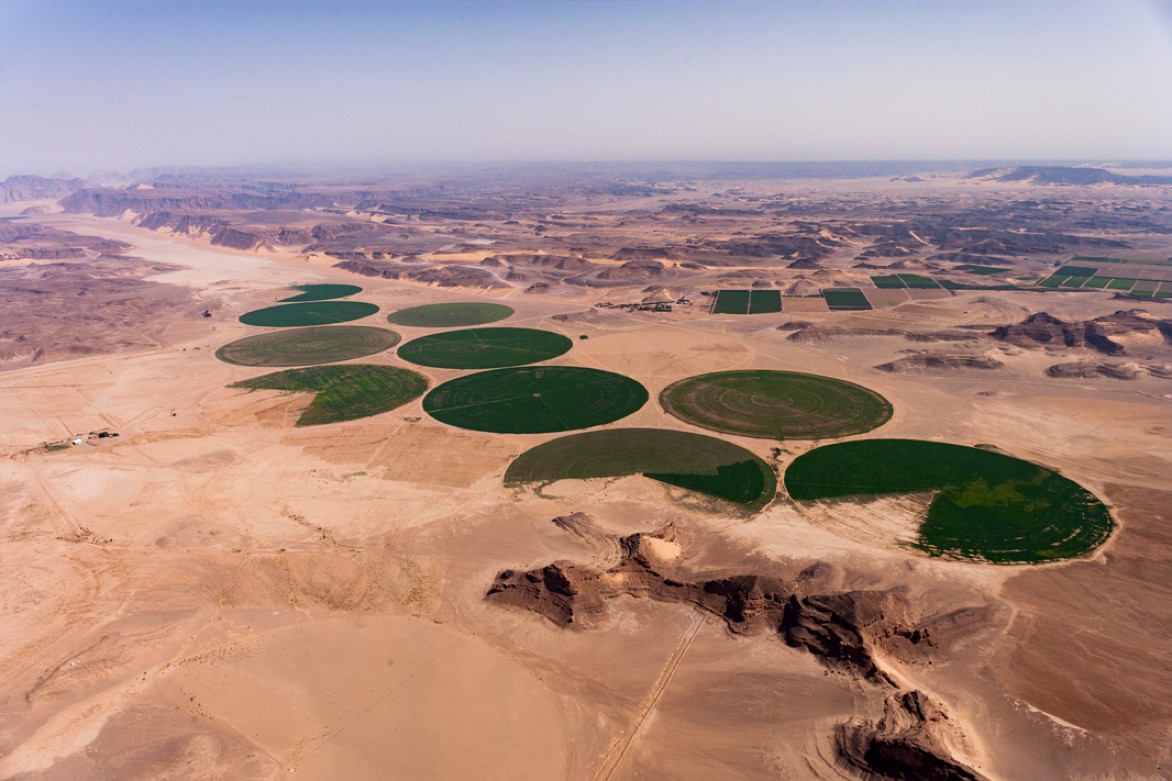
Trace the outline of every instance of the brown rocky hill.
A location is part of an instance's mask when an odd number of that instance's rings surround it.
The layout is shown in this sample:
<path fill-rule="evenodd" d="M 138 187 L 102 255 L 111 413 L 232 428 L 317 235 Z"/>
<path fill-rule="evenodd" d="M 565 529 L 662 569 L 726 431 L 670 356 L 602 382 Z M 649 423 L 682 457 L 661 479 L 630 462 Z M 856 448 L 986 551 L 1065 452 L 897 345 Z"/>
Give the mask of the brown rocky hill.
<path fill-rule="evenodd" d="M 999 327 L 990 333 L 992 337 L 1020 347 L 1036 347 L 1040 346 L 1073 348 L 1086 347 L 1108 355 L 1118 356 L 1126 354 L 1126 347 L 1110 337 L 1128 334 L 1157 332 L 1162 335 L 1165 343 L 1172 345 L 1172 320 L 1161 320 L 1140 309 L 1120 311 L 1088 321 L 1076 322 L 1065 322 L 1045 312 L 1035 313 L 1019 323 Z"/>

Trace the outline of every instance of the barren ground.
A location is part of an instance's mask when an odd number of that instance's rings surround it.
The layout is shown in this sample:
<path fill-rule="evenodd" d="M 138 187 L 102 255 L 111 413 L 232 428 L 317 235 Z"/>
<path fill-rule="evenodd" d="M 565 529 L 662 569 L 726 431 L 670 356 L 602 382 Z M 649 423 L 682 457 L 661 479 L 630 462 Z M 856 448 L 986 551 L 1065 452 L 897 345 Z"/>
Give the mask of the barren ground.
<path fill-rule="evenodd" d="M 561 559 L 604 570 L 618 555 L 611 544 L 569 533 L 550 519 L 580 511 L 612 537 L 677 526 L 681 542 L 654 542 L 656 554 L 688 573 L 756 573 L 789 579 L 813 564 L 836 590 L 899 588 L 922 617 L 979 607 L 983 618 L 927 662 L 883 661 L 900 686 L 925 691 L 946 709 L 958 730 L 952 755 L 991 779 L 1168 778 L 1172 725 L 1172 383 L 1159 377 L 1054 379 L 1044 370 L 1070 355 L 996 342 L 911 342 L 901 332 L 988 331 L 1040 310 L 1080 322 L 1134 306 L 1102 296 L 979 291 L 914 298 L 871 312 L 826 312 L 807 299 L 779 315 L 713 316 L 697 305 L 662 314 L 591 307 L 598 301 L 637 300 L 643 286 L 566 288 L 543 295 L 508 289 L 440 289 L 412 279 L 363 278 L 294 252 L 241 252 L 134 227 L 125 220 L 70 214 L 36 217 L 55 228 L 128 243 L 127 254 L 160 267 L 133 271 L 150 292 L 145 341 L 111 342 L 87 357 L 13 364 L 0 381 L 0 779 L 169 778 L 787 779 L 855 777 L 835 755 L 835 724 L 876 714 L 876 688 L 768 635 L 731 633 L 722 621 L 687 606 L 621 595 L 598 627 L 565 631 L 537 615 L 486 603 L 485 593 L 500 570 L 529 570 Z M 551 363 L 619 371 L 644 383 L 653 400 L 617 425 L 693 429 L 661 412 L 655 397 L 669 383 L 705 371 L 763 367 L 817 373 L 864 384 L 893 402 L 895 417 L 875 434 L 987 445 L 1059 469 L 1109 503 L 1121 528 L 1089 559 L 1040 566 L 1002 567 L 928 559 L 904 546 L 924 505 L 919 497 L 801 508 L 784 497 L 752 517 L 642 478 L 559 483 L 536 490 L 504 489 L 501 476 L 513 456 L 551 436 L 482 435 L 436 424 L 415 403 L 372 418 L 299 431 L 292 426 L 307 397 L 230 389 L 229 383 L 264 372 L 217 362 L 216 347 L 254 332 L 235 317 L 276 299 L 291 282 L 356 282 L 383 311 L 443 300 L 505 300 L 518 312 L 503 325 L 549 329 L 572 337 L 575 348 Z M 1002 367 L 883 371 L 910 350 L 993 357 Z M 783 468 L 814 444 L 727 437 Z M 1142 364 L 1164 359 L 1162 342 L 1142 335 L 1126 338 Z M 843 330 L 798 339 L 776 326 L 793 321 Z M 119 434 L 56 450 L 44 446 L 102 430 Z M 414 367 L 436 384 L 461 372 Z M 682 292 L 710 287 L 716 273 L 680 284 Z M 429 331 L 395 326 L 407 340 Z M 366 360 L 399 365 L 393 352 Z M 1145 307 L 1165 319 L 1172 304 Z"/>

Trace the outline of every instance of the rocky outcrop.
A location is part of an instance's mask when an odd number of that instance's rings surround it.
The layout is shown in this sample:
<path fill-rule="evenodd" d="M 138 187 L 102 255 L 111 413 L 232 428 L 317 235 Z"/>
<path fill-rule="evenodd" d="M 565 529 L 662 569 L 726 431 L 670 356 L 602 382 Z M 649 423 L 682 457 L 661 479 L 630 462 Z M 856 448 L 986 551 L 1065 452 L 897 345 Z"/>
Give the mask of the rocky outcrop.
<path fill-rule="evenodd" d="M 1088 379 L 1100 377 L 1122 380 L 1136 380 L 1145 373 L 1141 367 L 1129 364 L 1121 364 L 1086 362 L 1071 362 L 1052 365 L 1045 370 L 1048 377 L 1067 379 Z"/>
<path fill-rule="evenodd" d="M 1172 320 L 1161 320 L 1139 309 L 1117 311 L 1113 314 L 1082 322 L 1065 322 L 1045 312 L 1041 312 L 1031 315 L 1019 323 L 1000 327 L 989 333 L 992 337 L 1020 347 L 1055 347 L 1076 348 L 1085 347 L 1110 356 L 1126 355 L 1126 347 L 1111 338 L 1135 333 L 1146 334 L 1159 333 L 1167 344 L 1172 344 Z"/>
<path fill-rule="evenodd" d="M 841 725 L 838 730 L 837 741 L 840 756 L 846 765 L 858 771 L 880 777 L 905 781 L 985 781 L 986 777 L 952 758 L 945 744 L 953 729 L 947 715 L 940 706 L 921 691 L 898 691 L 884 700 L 882 715 L 876 721 L 864 720 Z"/>
<path fill-rule="evenodd" d="M 987 179 L 998 182 L 1026 182 L 1037 185 L 1096 185 L 1103 184 L 1145 186 L 1161 186 L 1172 185 L 1172 176 L 1149 175 L 1131 176 L 1118 174 L 1106 169 L 1091 167 L 1049 166 L 1018 166 L 1010 168 L 995 168 L 974 170 L 966 178 L 972 179 Z"/>
<path fill-rule="evenodd" d="M 86 182 L 80 179 L 51 178 L 29 175 L 13 175 L 0 182 L 0 203 L 55 199 L 60 199 L 86 186 Z"/>
<path fill-rule="evenodd" d="M 34 223 L 0 222 L 0 260 L 63 260 L 122 255 L 131 246 L 120 241 L 91 236 L 85 236 Z"/>
<path fill-rule="evenodd" d="M 263 210 L 321 208 L 333 206 L 333 198 L 325 194 L 278 187 L 264 188 L 259 187 L 234 189 L 153 187 L 147 189 L 131 187 L 127 188 L 84 188 L 71 193 L 60 201 L 62 208 L 69 213 L 91 213 L 97 216 L 118 216 L 128 211 L 141 215 L 161 211 L 195 213 L 219 210 Z"/>
<path fill-rule="evenodd" d="M 507 288 L 508 286 L 491 273 L 480 268 L 466 266 L 448 265 L 420 267 L 380 260 L 369 260 L 361 258 L 339 262 L 333 267 L 370 277 L 379 277 L 387 279 L 405 279 L 445 287 Z"/>
<path fill-rule="evenodd" d="M 812 584 L 826 579 L 825 565 L 814 565 L 792 579 L 759 574 L 738 574 L 700 578 L 689 576 L 680 564 L 682 536 L 676 527 L 618 538 L 618 551 L 608 550 L 599 540 L 614 538 L 598 530 L 586 513 L 577 513 L 552 520 L 560 529 L 587 543 L 595 551 L 611 555 L 612 565 L 602 570 L 561 560 L 529 571 L 504 570 L 497 575 L 485 597 L 491 603 L 536 613 L 562 628 L 584 630 L 605 618 L 608 601 L 622 595 L 691 605 L 723 620 L 729 629 L 737 634 L 776 635 L 789 646 L 810 652 L 826 665 L 870 684 L 861 690 L 871 702 L 880 695 L 882 707 L 875 718 L 860 717 L 839 725 L 835 737 L 838 762 L 857 773 L 900 781 L 985 781 L 985 777 L 954 758 L 950 747 L 964 740 L 959 729 L 939 705 L 921 691 L 900 689 L 878 663 L 875 650 L 883 649 L 885 659 L 922 660 L 940 647 L 962 638 L 987 616 L 982 608 L 963 609 L 927 620 L 916 620 L 904 594 L 897 590 L 862 590 L 825 593 L 805 593 Z"/>
<path fill-rule="evenodd" d="M 993 357 L 982 355 L 930 353 L 926 352 L 910 355 L 876 366 L 878 370 L 894 373 L 908 373 L 925 371 L 992 370 L 1003 368 L 1005 364 Z"/>
<path fill-rule="evenodd" d="M 776 634 L 792 647 L 805 649 L 828 665 L 849 670 L 869 680 L 891 683 L 875 662 L 871 649 L 874 643 L 898 654 L 906 645 L 931 644 L 930 633 L 916 624 L 899 595 L 888 591 L 855 591 L 826 594 L 805 594 L 805 583 L 756 574 L 740 574 L 704 579 L 688 579 L 656 551 L 656 544 L 679 545 L 672 530 L 656 535 L 637 534 L 619 538 L 620 561 L 604 571 L 561 560 L 530 571 L 505 570 L 499 573 L 485 596 L 490 602 L 520 608 L 542 615 L 559 626 L 586 629 L 605 617 L 609 600 L 620 595 L 634 595 L 659 601 L 689 603 L 724 620 L 729 629 L 738 634 Z"/>

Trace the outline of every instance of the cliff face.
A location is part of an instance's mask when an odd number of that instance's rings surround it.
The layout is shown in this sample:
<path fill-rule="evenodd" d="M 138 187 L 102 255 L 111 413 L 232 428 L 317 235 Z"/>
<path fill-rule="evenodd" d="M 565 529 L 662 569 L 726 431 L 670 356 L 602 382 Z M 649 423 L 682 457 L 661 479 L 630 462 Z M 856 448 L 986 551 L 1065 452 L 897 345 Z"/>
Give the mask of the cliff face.
<path fill-rule="evenodd" d="M 87 186 L 82 179 L 47 178 L 28 175 L 15 175 L 0 182 L 0 203 L 55 199 L 59 199 Z"/>
<path fill-rule="evenodd" d="M 1019 323 L 1000 327 L 988 334 L 994 338 L 1021 347 L 1036 347 L 1040 346 L 1077 348 L 1086 347 L 1109 356 L 1126 355 L 1126 347 L 1111 337 L 1158 332 L 1167 344 L 1172 345 L 1172 320 L 1160 320 L 1139 309 L 1133 310 L 1121 310 L 1109 315 L 1082 322 L 1065 322 L 1045 312 L 1041 312 L 1031 315 Z"/>
<path fill-rule="evenodd" d="M 879 663 L 879 656 L 889 660 L 927 659 L 963 635 L 978 617 L 979 609 L 964 610 L 925 621 L 917 618 L 903 593 L 892 590 L 862 590 L 807 594 L 817 566 L 791 580 L 756 574 L 740 574 L 702 579 L 690 579 L 674 561 L 683 547 L 675 526 L 653 534 L 634 534 L 616 539 L 597 530 L 584 513 L 552 520 L 555 525 L 589 543 L 597 551 L 617 556 L 617 563 L 604 571 L 562 560 L 530 571 L 500 571 L 485 596 L 492 603 L 535 612 L 561 628 L 586 629 L 603 620 L 614 597 L 626 595 L 664 602 L 686 603 L 723 620 L 731 631 L 747 635 L 775 635 L 790 646 L 811 653 L 827 666 L 859 679 L 867 690 L 882 696 L 881 712 L 840 723 L 835 737 L 839 763 L 869 777 L 907 781 L 986 781 L 984 776 L 951 756 L 949 746 L 964 738 L 942 707 L 922 691 L 900 688 Z"/>
<path fill-rule="evenodd" d="M 0 259 L 15 260 L 21 259 L 50 260 L 89 258 L 120 255 L 128 249 L 129 245 L 118 241 L 91 236 L 84 236 L 33 223 L 17 223 L 0 222 Z"/>
<path fill-rule="evenodd" d="M 61 207 L 69 213 L 91 213 L 97 216 L 118 216 L 129 210 L 137 214 L 148 214 L 161 211 L 178 212 L 202 212 L 218 210 L 259 210 L 325 208 L 333 205 L 333 199 L 325 194 L 284 189 L 275 189 L 259 192 L 248 190 L 212 190 L 156 187 L 152 189 L 83 188 L 60 200 Z"/>

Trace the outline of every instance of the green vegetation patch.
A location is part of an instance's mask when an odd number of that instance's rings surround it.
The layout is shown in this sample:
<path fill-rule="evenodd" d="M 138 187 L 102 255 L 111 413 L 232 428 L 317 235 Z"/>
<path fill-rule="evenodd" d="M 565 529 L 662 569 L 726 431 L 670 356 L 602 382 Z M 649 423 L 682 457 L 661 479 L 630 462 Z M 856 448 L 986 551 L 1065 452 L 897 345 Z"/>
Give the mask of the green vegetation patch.
<path fill-rule="evenodd" d="M 1038 284 L 1043 287 L 1054 288 L 1060 287 L 1070 277 L 1056 275 L 1052 275 L 1044 279 Z"/>
<path fill-rule="evenodd" d="M 509 317 L 515 312 L 512 308 L 501 304 L 477 302 L 457 302 L 426 305 L 399 310 L 390 314 L 387 319 L 392 323 L 405 326 L 428 328 L 455 327 L 481 325 L 499 321 Z"/>
<path fill-rule="evenodd" d="M 294 327 L 324 325 L 347 322 L 366 317 L 378 311 L 378 306 L 370 303 L 351 301 L 317 301 L 304 303 L 285 304 L 252 311 L 240 316 L 239 321 L 248 325 L 267 327 Z"/>
<path fill-rule="evenodd" d="M 909 286 L 895 273 L 890 275 L 880 275 L 872 276 L 871 279 L 877 288 L 884 289 L 905 289 Z"/>
<path fill-rule="evenodd" d="M 902 273 L 897 276 L 905 283 L 908 288 L 915 289 L 939 289 L 940 285 L 934 280 L 928 277 L 914 274 L 906 274 Z"/>
<path fill-rule="evenodd" d="M 771 502 L 776 492 L 776 479 L 771 469 L 758 457 L 737 445 L 704 435 L 670 430 L 631 428 L 589 432 L 562 437 L 539 445 L 521 454 L 506 470 L 505 483 L 509 485 L 570 479 L 610 478 L 637 474 L 712 496 L 756 510 Z"/>
<path fill-rule="evenodd" d="M 234 341 L 218 349 L 215 354 L 218 359 L 236 365 L 268 367 L 305 366 L 324 364 L 370 356 L 392 348 L 401 340 L 399 334 L 387 329 L 364 326 L 322 326 L 285 331 L 264 333 Z"/>
<path fill-rule="evenodd" d="M 427 335 L 406 343 L 398 352 L 402 359 L 424 366 L 461 369 L 486 369 L 522 365 L 546 360 L 565 354 L 573 345 L 572 340 L 563 335 L 547 331 L 518 328 L 475 328 Z"/>
<path fill-rule="evenodd" d="M 955 267 L 958 270 L 971 274 L 983 276 L 992 275 L 1009 271 L 1008 267 L 987 266 L 972 264 L 962 264 Z"/>
<path fill-rule="evenodd" d="M 647 390 L 637 381 L 615 373 L 589 368 L 549 366 L 536 366 L 485 371 L 451 380 L 432 390 L 423 400 L 423 410 L 441 422 L 467 429 L 499 433 L 545 433 L 574 430 L 611 423 L 640 409 L 648 400 Z"/>
<path fill-rule="evenodd" d="M 751 291 L 747 290 L 722 290 L 717 292 L 717 297 L 711 313 L 715 314 L 747 314 L 749 310 Z"/>
<path fill-rule="evenodd" d="M 1061 282 L 1060 287 L 1067 288 L 1081 288 L 1087 281 L 1089 277 L 1083 276 L 1075 276 L 1067 278 Z"/>
<path fill-rule="evenodd" d="M 1112 278 L 1108 284 L 1107 289 L 1112 290 L 1130 290 L 1136 283 L 1138 279 L 1130 278 Z"/>
<path fill-rule="evenodd" d="M 833 311 L 862 311 L 874 309 L 862 290 L 855 288 L 832 288 L 823 290 L 823 297 L 826 301 L 829 309 Z"/>
<path fill-rule="evenodd" d="M 1101 289 L 1106 288 L 1112 278 L 1108 277 L 1099 277 L 1095 276 L 1087 280 L 1084 286 L 1085 288 L 1094 289 Z"/>
<path fill-rule="evenodd" d="M 367 417 L 395 409 L 422 395 L 427 389 L 427 380 L 415 372 L 400 368 L 376 365 L 346 364 L 292 369 L 234 383 L 231 387 L 250 389 L 268 389 L 293 392 L 309 392 L 317 394 L 296 422 L 297 426 L 318 425 Z"/>
<path fill-rule="evenodd" d="M 885 398 L 868 389 L 850 382 L 812 374 L 767 370 L 747 370 L 710 373 L 681 380 L 665 388 L 660 395 L 660 403 L 668 413 L 681 420 L 710 430 L 758 438 L 783 439 L 787 438 L 808 439 L 848 436 L 872 430 L 886 423 L 892 417 L 892 406 Z"/>
<path fill-rule="evenodd" d="M 1075 261 L 1130 265 L 1145 266 L 1172 266 L 1172 258 L 1165 260 L 1141 259 L 1125 259 L 1101 256 L 1077 256 L 1072 259 Z"/>
<path fill-rule="evenodd" d="M 970 282 L 956 281 L 948 279 L 941 279 L 937 281 L 943 289 L 954 290 L 1020 290 L 1018 286 L 1011 284 L 978 284 Z M 1023 278 L 1028 280 L 1033 278 Z"/>
<path fill-rule="evenodd" d="M 878 439 L 839 443 L 819 448 L 797 458 L 785 472 L 785 486 L 791 497 L 799 501 L 935 491 L 936 495 L 919 530 L 916 546 L 929 554 L 1004 564 L 1041 562 L 1083 555 L 1105 542 L 1115 525 L 1102 501 L 1076 483 L 1044 467 L 989 450 L 942 443 L 897 439 Z"/>
<path fill-rule="evenodd" d="M 750 301 L 748 311 L 749 314 L 773 313 L 782 312 L 781 292 L 777 290 L 756 290 L 751 292 Z"/>
<path fill-rule="evenodd" d="M 1079 277 L 1087 277 L 1094 276 L 1100 269 L 1095 267 L 1083 266 L 1064 265 L 1055 272 L 1066 276 Z"/>
<path fill-rule="evenodd" d="M 280 300 L 283 303 L 321 301 L 347 297 L 361 292 L 363 288 L 355 285 L 345 284 L 308 284 L 293 286 L 302 293 Z"/>

